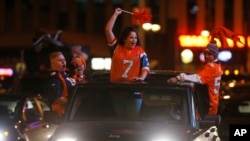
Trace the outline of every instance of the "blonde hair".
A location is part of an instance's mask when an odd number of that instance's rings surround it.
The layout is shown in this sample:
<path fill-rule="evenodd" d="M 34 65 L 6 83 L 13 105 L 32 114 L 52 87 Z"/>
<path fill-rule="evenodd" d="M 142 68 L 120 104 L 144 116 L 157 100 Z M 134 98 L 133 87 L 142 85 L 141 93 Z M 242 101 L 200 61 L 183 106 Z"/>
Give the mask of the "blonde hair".
<path fill-rule="evenodd" d="M 60 55 L 63 55 L 63 53 L 59 51 L 57 51 L 50 54 L 50 61 L 56 57 Z"/>

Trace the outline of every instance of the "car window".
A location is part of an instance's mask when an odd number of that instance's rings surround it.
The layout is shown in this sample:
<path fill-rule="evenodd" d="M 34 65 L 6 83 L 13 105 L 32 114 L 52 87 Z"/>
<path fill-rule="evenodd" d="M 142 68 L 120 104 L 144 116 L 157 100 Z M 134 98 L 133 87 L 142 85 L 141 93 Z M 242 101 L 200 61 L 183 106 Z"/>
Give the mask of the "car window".
<path fill-rule="evenodd" d="M 42 120 L 42 116 L 33 98 L 28 98 L 26 101 L 24 109 L 24 114 L 25 120 L 29 123 L 37 121 Z"/>
<path fill-rule="evenodd" d="M 40 99 L 38 99 L 38 101 L 41 107 L 43 112 L 46 111 L 50 111 L 51 109 L 49 103 L 46 102 Z"/>
<path fill-rule="evenodd" d="M 250 100 L 244 100 L 238 105 L 238 109 L 239 113 L 248 114 L 250 114 Z"/>
<path fill-rule="evenodd" d="M 78 89 L 76 97 L 74 103 L 72 110 L 71 108 L 70 120 L 97 119 L 101 118 L 122 120 L 123 119 L 129 120 L 138 119 L 151 121 L 153 120 L 157 121 L 178 122 L 185 122 L 187 117 L 187 105 L 184 97 L 187 92 L 180 89 L 169 89 L 163 88 L 161 89 L 152 87 L 144 88 L 139 89 L 134 87 L 130 88 L 116 87 L 111 89 L 106 87 L 98 87 L 98 89 L 86 88 Z"/>
<path fill-rule="evenodd" d="M 1 99 L 0 102 L 0 113 L 1 113 L 0 115 L 3 116 L 3 115 L 6 116 L 10 117 L 15 115 L 17 111 L 16 112 L 17 105 L 19 100 L 3 99 Z"/>

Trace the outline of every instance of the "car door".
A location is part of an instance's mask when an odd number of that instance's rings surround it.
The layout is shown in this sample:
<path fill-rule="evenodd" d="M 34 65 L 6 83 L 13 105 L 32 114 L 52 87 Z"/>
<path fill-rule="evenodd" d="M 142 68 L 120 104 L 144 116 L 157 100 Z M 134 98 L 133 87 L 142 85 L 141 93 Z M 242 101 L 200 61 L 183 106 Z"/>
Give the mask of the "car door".
<path fill-rule="evenodd" d="M 33 98 L 28 98 L 26 99 L 26 103 L 23 112 L 23 116 L 26 123 L 26 126 L 24 132 L 24 136 L 27 141 L 43 141 L 48 140 L 49 137 L 53 134 L 55 129 L 57 126 L 53 124 L 50 124 L 44 121 L 43 118 L 43 113 L 44 111 L 48 111 L 50 110 L 50 106 L 45 100 L 35 97 L 31 97 Z"/>

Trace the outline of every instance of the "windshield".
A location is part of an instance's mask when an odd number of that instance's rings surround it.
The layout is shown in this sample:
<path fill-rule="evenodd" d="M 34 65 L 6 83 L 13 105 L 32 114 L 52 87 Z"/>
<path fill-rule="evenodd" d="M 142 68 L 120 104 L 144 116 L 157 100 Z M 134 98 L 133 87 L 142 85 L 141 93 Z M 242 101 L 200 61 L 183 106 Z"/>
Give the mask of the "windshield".
<path fill-rule="evenodd" d="M 15 115 L 17 105 L 18 105 L 19 100 L 17 99 L 1 99 L 0 102 L 0 115 L 6 117 L 11 117 Z"/>
<path fill-rule="evenodd" d="M 161 122 L 164 121 L 169 122 L 178 121 L 178 122 L 187 120 L 187 105 L 185 100 L 186 92 L 184 89 L 174 89 L 158 87 L 128 87 L 122 86 L 110 87 L 105 86 L 101 87 L 83 87 L 78 89 L 70 115 L 70 120 L 98 120 L 102 119 L 109 120 L 136 120 L 153 121 L 157 121 Z"/>

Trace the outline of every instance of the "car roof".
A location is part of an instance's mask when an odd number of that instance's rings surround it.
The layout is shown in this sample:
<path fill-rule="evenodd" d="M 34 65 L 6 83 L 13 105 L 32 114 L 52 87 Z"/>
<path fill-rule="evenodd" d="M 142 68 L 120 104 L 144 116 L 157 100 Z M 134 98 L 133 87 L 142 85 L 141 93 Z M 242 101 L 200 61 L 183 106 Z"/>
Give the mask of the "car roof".
<path fill-rule="evenodd" d="M 151 70 L 150 73 L 143 82 L 145 83 L 149 83 L 151 84 L 155 83 L 160 84 L 166 84 L 166 80 L 172 77 L 174 77 L 178 75 L 178 74 L 183 72 L 179 71 L 165 70 L 164 70 Z M 108 71 L 97 71 L 92 73 L 91 80 L 89 81 L 101 82 L 101 81 L 105 82 L 109 82 L 110 72 Z M 195 83 L 191 82 L 185 82 L 180 84 L 184 84 L 188 85 L 192 85 Z M 184 72 L 188 74 L 190 73 L 186 72 Z"/>
<path fill-rule="evenodd" d="M 95 87 L 97 88 L 102 85 L 109 86 L 113 85 L 114 86 L 121 86 L 128 87 L 129 84 L 131 88 L 132 87 L 134 86 L 137 87 L 147 86 L 152 87 L 157 87 L 176 88 L 188 88 L 192 90 L 193 92 L 195 89 L 202 88 L 198 90 L 200 91 L 203 89 L 204 85 L 195 83 L 193 82 L 180 82 L 173 84 L 167 83 L 166 80 L 179 74 L 181 72 L 173 71 L 167 71 L 161 70 L 157 70 L 155 71 L 151 71 L 148 77 L 143 81 L 130 81 L 114 82 L 110 82 L 109 75 L 110 77 L 110 72 L 108 71 L 100 71 L 94 72 L 91 80 L 86 83 L 78 84 L 77 83 L 76 87 Z"/>

